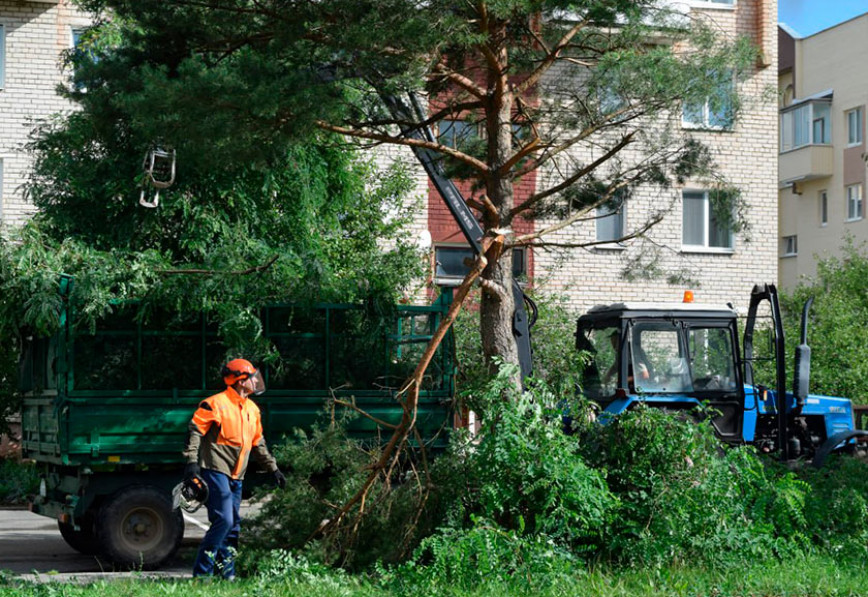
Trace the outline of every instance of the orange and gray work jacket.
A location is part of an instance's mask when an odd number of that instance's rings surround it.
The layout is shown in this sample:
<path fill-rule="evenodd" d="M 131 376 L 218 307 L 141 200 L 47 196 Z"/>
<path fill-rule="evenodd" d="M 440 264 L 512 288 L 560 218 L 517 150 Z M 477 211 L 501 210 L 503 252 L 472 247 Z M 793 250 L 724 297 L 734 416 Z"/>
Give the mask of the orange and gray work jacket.
<path fill-rule="evenodd" d="M 190 423 L 184 456 L 187 463 L 198 463 L 202 468 L 221 472 L 235 479 L 243 479 L 251 453 L 270 473 L 278 470 L 277 463 L 269 451 L 263 436 L 260 411 L 257 405 L 250 399 L 242 397 L 232 387 L 227 387 L 225 391 L 203 400 L 194 414 Z"/>

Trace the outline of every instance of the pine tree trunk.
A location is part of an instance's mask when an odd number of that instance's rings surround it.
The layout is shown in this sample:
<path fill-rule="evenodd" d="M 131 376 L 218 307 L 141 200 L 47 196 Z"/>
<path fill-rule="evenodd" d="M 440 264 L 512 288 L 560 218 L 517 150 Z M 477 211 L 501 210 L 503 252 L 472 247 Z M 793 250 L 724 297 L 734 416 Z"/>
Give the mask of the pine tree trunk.
<path fill-rule="evenodd" d="M 511 250 L 506 249 L 498 260 L 489 259 L 489 264 L 482 274 L 482 297 L 480 315 L 480 322 L 483 352 L 487 365 L 493 370 L 493 358 L 498 357 L 508 364 L 519 365 L 517 345 L 513 333 L 513 316 L 515 309 L 512 287 L 513 280 Z M 486 231 L 501 229 L 508 223 L 508 214 L 513 205 L 514 189 L 511 176 L 498 176 L 495 171 L 507 161 L 512 152 L 512 102 L 509 94 L 499 94 L 495 92 L 491 96 L 486 116 L 488 147 L 488 162 L 493 171 L 487 182 L 486 191 L 496 211 L 484 214 L 483 224 Z M 506 70 L 505 55 L 500 56 L 504 59 L 499 73 L 490 71 L 489 89 L 497 88 L 495 77 L 503 77 Z M 516 375 L 516 385 L 520 387 L 520 376 Z"/>

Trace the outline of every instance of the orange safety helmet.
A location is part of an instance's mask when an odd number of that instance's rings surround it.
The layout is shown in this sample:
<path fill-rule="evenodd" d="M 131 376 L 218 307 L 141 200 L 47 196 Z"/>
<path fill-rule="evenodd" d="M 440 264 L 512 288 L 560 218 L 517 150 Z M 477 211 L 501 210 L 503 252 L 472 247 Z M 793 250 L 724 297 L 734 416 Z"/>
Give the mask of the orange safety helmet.
<path fill-rule="evenodd" d="M 224 382 L 227 386 L 231 386 L 239 380 L 247 379 L 256 373 L 257 369 L 248 361 L 244 359 L 234 359 L 224 365 L 221 372 Z"/>

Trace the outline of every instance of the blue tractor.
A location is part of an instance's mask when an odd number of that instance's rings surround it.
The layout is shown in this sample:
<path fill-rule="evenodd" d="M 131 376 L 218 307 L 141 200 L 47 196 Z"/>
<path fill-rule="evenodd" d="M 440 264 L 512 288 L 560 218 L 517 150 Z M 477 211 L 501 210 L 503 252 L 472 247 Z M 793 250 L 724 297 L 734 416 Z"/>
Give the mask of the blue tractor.
<path fill-rule="evenodd" d="M 814 466 L 821 466 L 827 454 L 837 450 L 853 450 L 868 437 L 868 432 L 857 429 L 850 399 L 809 394 L 810 349 L 806 342 L 809 301 L 803 310 L 801 344 L 796 348 L 793 386 L 787 391 L 784 334 L 777 291 L 773 284 L 753 287 L 741 348 L 737 314 L 733 308 L 684 303 L 620 303 L 594 307 L 577 320 L 577 347 L 591 355 L 584 376 L 583 395 L 600 405 L 602 422 L 639 404 L 675 411 L 692 411 L 702 404 L 711 414 L 713 427 L 721 440 L 730 444 L 753 444 L 763 453 L 778 453 L 782 460 L 813 459 Z M 760 329 L 769 335 L 768 355 L 759 357 L 753 340 Z M 760 358 L 768 360 L 764 371 L 772 381 L 765 386 L 757 380 Z M 768 325 L 756 326 L 761 317 L 768 319 Z"/>

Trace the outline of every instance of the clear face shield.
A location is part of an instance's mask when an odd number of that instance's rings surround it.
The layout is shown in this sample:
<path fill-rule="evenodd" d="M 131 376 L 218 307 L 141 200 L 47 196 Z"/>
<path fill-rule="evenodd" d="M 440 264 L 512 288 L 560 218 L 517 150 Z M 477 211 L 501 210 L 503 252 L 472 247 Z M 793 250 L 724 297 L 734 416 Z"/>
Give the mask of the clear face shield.
<path fill-rule="evenodd" d="M 263 378 L 260 371 L 256 370 L 253 374 L 249 376 L 245 379 L 240 381 L 241 388 L 245 391 L 247 395 L 260 395 L 265 392 L 266 388 Z"/>

